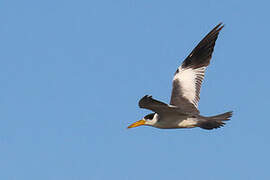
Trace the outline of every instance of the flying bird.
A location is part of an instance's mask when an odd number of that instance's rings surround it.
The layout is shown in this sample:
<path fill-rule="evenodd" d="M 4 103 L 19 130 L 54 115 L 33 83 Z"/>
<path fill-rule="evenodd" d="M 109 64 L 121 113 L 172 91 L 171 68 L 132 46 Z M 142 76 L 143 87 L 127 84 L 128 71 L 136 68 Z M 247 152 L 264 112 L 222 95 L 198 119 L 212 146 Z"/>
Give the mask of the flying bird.
<path fill-rule="evenodd" d="M 147 95 L 140 99 L 138 107 L 150 110 L 154 112 L 145 116 L 143 119 L 132 124 L 127 128 L 131 128 L 143 125 L 150 126 L 162 129 L 187 128 L 201 127 L 199 128 L 210 130 L 221 127 L 229 120 L 232 115 L 232 111 L 217 115 L 208 117 L 200 115 L 198 108 L 198 103 L 200 99 L 200 91 L 202 82 L 203 82 L 205 71 L 210 62 L 217 37 L 224 26 L 221 22 L 209 32 L 192 51 L 176 71 L 174 75 L 170 104 L 164 103 L 155 99 L 151 96 Z"/>

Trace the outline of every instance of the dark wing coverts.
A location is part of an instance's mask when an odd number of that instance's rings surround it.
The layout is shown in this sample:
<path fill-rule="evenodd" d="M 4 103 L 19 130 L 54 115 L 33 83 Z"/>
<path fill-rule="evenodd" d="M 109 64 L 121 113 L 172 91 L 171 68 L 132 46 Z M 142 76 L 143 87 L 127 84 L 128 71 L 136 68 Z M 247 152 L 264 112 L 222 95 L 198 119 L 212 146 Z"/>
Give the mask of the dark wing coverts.
<path fill-rule="evenodd" d="M 159 114 L 160 115 L 164 114 L 162 113 L 168 114 L 170 113 L 175 114 L 179 114 L 183 115 L 185 114 L 189 114 L 189 112 L 185 112 L 181 110 L 181 108 L 174 106 L 169 105 L 154 99 L 150 96 L 146 95 L 139 101 L 139 107 L 142 108 L 150 110 Z"/>

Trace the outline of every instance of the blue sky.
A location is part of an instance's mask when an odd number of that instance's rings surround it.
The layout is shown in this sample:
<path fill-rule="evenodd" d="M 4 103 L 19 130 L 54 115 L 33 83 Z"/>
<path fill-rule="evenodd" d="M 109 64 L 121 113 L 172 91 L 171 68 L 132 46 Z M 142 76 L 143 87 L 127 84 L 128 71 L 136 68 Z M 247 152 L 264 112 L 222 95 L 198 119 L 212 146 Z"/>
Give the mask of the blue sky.
<path fill-rule="evenodd" d="M 200 1 L 188 0 L 180 1 L 174 0 L 170 1 L 100 0 L 84 0 L 72 1 L 68 0 L 44 1 L 24 0 L 3 0 L 0 7 L 0 45 L 1 51 L 0 82 L 0 179 L 11 180 L 27 180 L 31 179 L 48 180 L 96 180 L 119 179 L 124 180 L 205 179 L 209 180 L 246 179 L 269 179 L 270 123 L 268 115 L 269 109 L 269 42 L 270 38 L 269 9 L 270 3 L 266 1 L 220 1 L 208 0 Z M 137 101 L 146 94 L 151 94 L 155 98 L 165 102 L 169 101 L 173 74 L 182 61 L 201 39 L 219 22 L 224 22 L 225 26 L 217 41 L 211 64 L 207 71 L 201 93 L 200 110 L 203 115 L 213 115 L 230 110 L 235 110 L 234 118 L 223 128 L 211 131 L 199 129 L 162 130 L 149 127 L 143 127 L 126 130 L 129 124 L 141 118 L 150 111 L 137 108 Z"/>

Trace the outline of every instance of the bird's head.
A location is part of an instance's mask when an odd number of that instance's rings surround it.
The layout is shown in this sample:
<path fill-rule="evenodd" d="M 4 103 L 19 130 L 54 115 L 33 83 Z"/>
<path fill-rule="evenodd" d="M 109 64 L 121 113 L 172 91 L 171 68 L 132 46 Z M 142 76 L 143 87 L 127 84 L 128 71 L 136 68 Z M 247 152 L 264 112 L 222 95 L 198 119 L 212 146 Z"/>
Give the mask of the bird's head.
<path fill-rule="evenodd" d="M 151 113 L 151 114 L 146 115 L 144 118 L 138 121 L 137 121 L 129 126 L 128 127 L 128 128 L 132 128 L 137 127 L 143 125 L 153 126 L 156 122 L 157 121 L 156 118 L 155 113 Z"/>

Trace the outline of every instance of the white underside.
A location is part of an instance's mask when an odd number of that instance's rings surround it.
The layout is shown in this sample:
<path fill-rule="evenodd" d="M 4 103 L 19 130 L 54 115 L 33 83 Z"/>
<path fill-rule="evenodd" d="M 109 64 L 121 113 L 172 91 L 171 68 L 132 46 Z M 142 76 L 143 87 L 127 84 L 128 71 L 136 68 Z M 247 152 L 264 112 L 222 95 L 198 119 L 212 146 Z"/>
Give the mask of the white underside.
<path fill-rule="evenodd" d="M 159 117 L 156 113 L 154 117 L 151 121 L 147 121 L 145 125 L 153 126 L 159 128 L 163 129 L 180 128 L 191 128 L 196 127 L 198 121 L 197 118 L 189 118 L 186 116 L 171 116 L 159 119 L 161 118 Z"/>
<path fill-rule="evenodd" d="M 195 118 L 188 118 L 185 120 L 183 120 L 179 123 L 178 124 L 179 127 L 185 128 L 189 128 L 196 127 L 197 121 L 197 119 Z"/>

